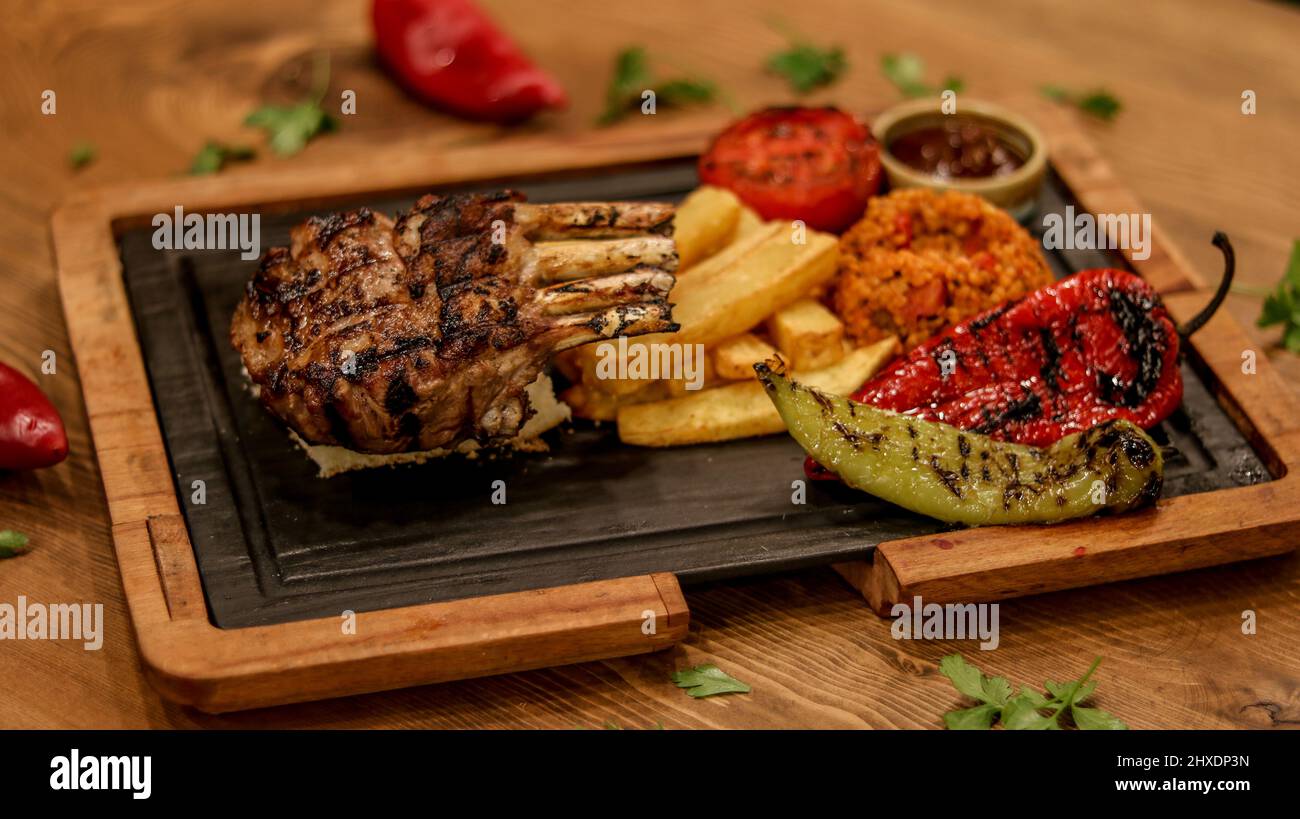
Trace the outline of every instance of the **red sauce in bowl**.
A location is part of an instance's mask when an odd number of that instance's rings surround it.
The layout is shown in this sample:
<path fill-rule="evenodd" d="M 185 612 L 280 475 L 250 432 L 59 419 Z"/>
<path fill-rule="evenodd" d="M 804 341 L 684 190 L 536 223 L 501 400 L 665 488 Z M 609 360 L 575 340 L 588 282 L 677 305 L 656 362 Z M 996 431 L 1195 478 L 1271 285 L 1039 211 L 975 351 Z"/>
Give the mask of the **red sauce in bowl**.
<path fill-rule="evenodd" d="M 899 160 L 913 169 L 944 179 L 983 178 L 1008 175 L 1024 165 L 1025 157 L 1008 141 L 994 130 L 969 117 L 951 116 L 943 124 L 920 128 L 903 134 L 889 142 L 888 150 Z"/>

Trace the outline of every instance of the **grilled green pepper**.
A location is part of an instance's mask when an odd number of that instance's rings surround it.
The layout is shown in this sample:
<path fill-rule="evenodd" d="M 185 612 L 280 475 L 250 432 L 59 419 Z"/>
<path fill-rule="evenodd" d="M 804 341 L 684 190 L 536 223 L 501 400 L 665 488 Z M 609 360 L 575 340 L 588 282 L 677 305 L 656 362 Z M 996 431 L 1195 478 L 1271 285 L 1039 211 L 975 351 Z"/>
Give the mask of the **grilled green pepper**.
<path fill-rule="evenodd" d="M 792 436 L 812 457 L 851 486 L 915 512 L 947 522 L 971 525 L 1047 523 L 1090 515 L 1104 510 L 1122 512 L 1155 502 L 1163 485 L 1163 460 L 1158 445 L 1137 426 L 1125 420 L 1112 420 L 1042 448 L 998 441 L 942 423 L 926 421 L 819 392 L 794 383 L 765 363 L 754 367 Z"/>

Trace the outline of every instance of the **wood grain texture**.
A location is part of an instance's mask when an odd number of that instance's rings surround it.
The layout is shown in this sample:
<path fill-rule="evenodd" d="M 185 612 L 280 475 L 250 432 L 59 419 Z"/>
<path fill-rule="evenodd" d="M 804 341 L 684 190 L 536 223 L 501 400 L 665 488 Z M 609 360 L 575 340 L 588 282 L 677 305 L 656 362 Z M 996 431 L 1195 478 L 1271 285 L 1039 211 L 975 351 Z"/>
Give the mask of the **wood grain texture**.
<path fill-rule="evenodd" d="M 937 673 L 937 658 L 955 649 L 977 654 L 970 643 L 896 642 L 853 590 L 827 570 L 688 590 L 692 633 L 685 646 L 663 654 L 216 717 L 165 703 L 143 679 L 112 549 L 103 490 L 91 451 L 79 380 L 96 377 L 71 362 L 55 282 L 48 219 L 55 205 L 84 184 L 124 183 L 179 174 L 206 139 L 257 142 L 239 121 L 261 101 L 293 99 L 307 54 L 324 45 L 334 54 L 332 90 L 357 89 L 359 113 L 298 157 L 257 161 L 310 175 L 377 143 L 414 153 L 502 138 L 500 128 L 460 123 L 406 100 L 372 67 L 363 2 L 81 2 L 33 5 L 0 29 L 0 111 L 4 189 L 0 193 L 0 308 L 15 320 L 0 327 L 0 358 L 35 376 L 44 349 L 59 355 L 58 375 L 38 377 L 67 420 L 73 455 L 54 470 L 0 477 L 0 525 L 31 534 L 36 552 L 0 565 L 0 599 L 104 602 L 107 636 L 98 653 L 64 642 L 0 643 L 0 726 L 595 727 L 608 721 L 628 727 L 932 727 L 957 698 Z M 1115 171 L 1204 278 L 1213 278 L 1219 259 L 1205 240 L 1217 227 L 1229 231 L 1238 247 L 1243 282 L 1270 286 L 1281 274 L 1294 235 L 1300 188 L 1289 154 L 1300 119 L 1300 15 L 1282 4 L 1105 0 L 1087 4 L 937 0 L 912 3 L 808 1 L 794 13 L 783 3 L 661 0 L 650 14 L 643 3 L 579 0 L 557 16 L 546 4 L 484 2 L 569 88 L 575 107 L 523 129 L 564 134 L 587 130 L 599 109 L 610 60 L 621 46 L 640 42 L 681 67 L 709 74 L 743 107 L 791 99 L 758 65 L 781 41 L 763 21 L 779 13 L 811 35 L 842 36 L 853 68 L 842 85 L 810 98 L 859 110 L 879 109 L 897 97 L 874 69 L 881 52 L 906 49 L 922 54 L 935 74 L 959 72 L 973 95 L 1004 100 L 1044 82 L 1109 86 L 1127 105 L 1117 123 L 1082 123 Z M 1103 653 L 1101 701 L 1136 727 L 1286 726 L 1300 722 L 1300 559 L 1293 555 L 1229 567 L 1016 600 L 1002 605 L 1002 645 L 975 660 L 1021 684 L 1076 673 Z M 709 660 L 755 686 L 754 695 L 694 701 L 667 682 L 671 669 Z M 1273 360 L 1289 386 L 1300 376 L 1300 361 L 1275 350 L 1276 333 L 1250 327 L 1259 302 L 1234 295 L 1228 305 L 1258 351 Z M 101 158 L 80 173 L 68 170 L 66 152 L 82 138 L 95 142 Z M 696 114 L 661 114 L 657 121 L 618 126 L 648 132 Z M 1248 87 L 1259 94 L 1259 115 L 1242 118 L 1239 93 Z M 58 89 L 59 114 L 39 116 L 40 91 Z M 1259 612 L 1259 634 L 1241 635 L 1241 613 Z"/>

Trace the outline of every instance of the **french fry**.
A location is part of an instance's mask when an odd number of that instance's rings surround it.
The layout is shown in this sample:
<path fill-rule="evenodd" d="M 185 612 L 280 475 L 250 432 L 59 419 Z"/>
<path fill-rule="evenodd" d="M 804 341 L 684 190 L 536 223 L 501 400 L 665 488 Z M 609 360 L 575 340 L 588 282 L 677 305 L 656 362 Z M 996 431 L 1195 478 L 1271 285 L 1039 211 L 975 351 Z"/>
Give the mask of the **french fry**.
<path fill-rule="evenodd" d="M 844 329 L 842 322 L 816 299 L 805 298 L 776 312 L 767 322 L 768 331 L 788 364 L 797 371 L 820 369 L 836 362 L 844 355 L 843 337 Z"/>
<path fill-rule="evenodd" d="M 803 297 L 813 287 L 830 279 L 836 270 L 839 242 L 829 234 L 808 230 L 805 243 L 792 243 L 787 224 L 772 223 L 723 250 L 677 283 L 669 297 L 674 304 L 673 319 L 682 326 L 678 333 L 654 334 L 628 339 L 629 354 L 634 354 L 633 346 L 652 348 L 655 344 L 711 344 L 750 330 L 768 316 Z M 584 382 L 616 395 L 637 391 L 643 384 L 635 380 L 596 379 L 599 343 L 583 347 Z"/>
<path fill-rule="evenodd" d="M 716 253 L 731 241 L 735 233 L 742 206 L 736 196 L 726 189 L 708 186 L 703 186 L 690 193 L 677 209 L 674 219 L 674 234 L 679 260 L 678 272 L 684 272 L 700 261 Z"/>
<path fill-rule="evenodd" d="M 614 396 L 592 389 L 583 384 L 575 384 L 560 394 L 559 398 L 571 408 L 574 417 L 594 421 L 615 421 L 620 408 L 631 404 L 665 400 L 672 397 L 666 382 L 650 382 L 642 391 L 623 396 Z"/>
<path fill-rule="evenodd" d="M 687 289 L 689 301 L 692 297 L 688 294 L 690 290 L 703 291 L 706 283 L 725 273 L 755 251 L 765 241 L 776 234 L 774 229 L 751 235 L 730 244 L 718 253 L 700 263 L 688 278 L 692 286 Z M 597 351 L 598 344 L 589 344 L 572 350 L 573 360 L 570 364 L 578 368 L 584 385 L 591 389 L 610 394 L 629 394 L 636 391 L 645 382 L 634 382 L 596 378 L 596 369 L 599 359 Z M 676 303 L 685 283 L 685 279 L 679 279 L 669 298 Z M 576 377 L 568 376 L 570 380 L 577 381 Z"/>
<path fill-rule="evenodd" d="M 717 343 L 713 349 L 713 367 L 719 378 L 731 381 L 757 378 L 753 365 L 767 359 L 776 354 L 776 349 L 750 332 Z"/>
<path fill-rule="evenodd" d="M 765 224 L 763 220 L 756 211 L 746 206 L 742 206 L 736 223 L 732 241 L 742 238 L 751 234 L 759 229 Z"/>
<path fill-rule="evenodd" d="M 738 237 L 715 254 L 699 262 L 691 272 L 690 276 L 679 280 L 672 292 L 673 297 L 678 293 L 688 277 L 692 282 L 691 289 L 703 288 L 705 282 L 724 274 L 749 255 L 754 253 L 764 242 L 777 234 L 777 230 L 771 229 L 749 233 L 743 237 Z"/>
<path fill-rule="evenodd" d="M 665 378 L 659 382 L 669 397 L 678 397 L 692 394 L 726 380 L 718 378 L 712 359 L 706 354 L 698 356 L 697 365 L 701 371 L 697 376 L 698 381 L 687 378 Z M 687 387 L 696 383 L 701 383 L 703 387 Z"/>
<path fill-rule="evenodd" d="M 782 432 L 786 427 L 758 381 L 747 381 L 705 390 L 679 398 L 621 406 L 617 414 L 619 439 L 627 444 L 651 447 L 665 447 L 722 441 Z M 855 390 L 897 354 L 900 349 L 896 338 L 889 338 L 870 346 L 853 350 L 832 366 L 792 377 L 798 382 L 831 394 L 846 395 Z"/>

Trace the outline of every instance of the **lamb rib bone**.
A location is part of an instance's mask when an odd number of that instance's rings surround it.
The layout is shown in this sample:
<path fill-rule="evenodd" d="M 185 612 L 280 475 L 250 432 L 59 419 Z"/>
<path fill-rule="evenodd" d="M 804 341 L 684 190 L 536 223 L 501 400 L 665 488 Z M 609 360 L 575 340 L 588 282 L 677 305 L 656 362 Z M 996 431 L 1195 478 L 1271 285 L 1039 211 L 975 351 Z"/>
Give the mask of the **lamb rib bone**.
<path fill-rule="evenodd" d="M 388 453 L 450 448 L 470 438 L 486 446 L 511 439 L 531 413 L 524 390 L 555 352 L 597 340 L 677 330 L 667 298 L 674 282 L 677 252 L 670 236 L 673 207 L 658 203 L 612 203 L 526 204 L 518 193 L 426 195 L 394 220 L 366 209 L 310 219 L 292 230 L 290 248 L 273 248 L 264 255 L 231 322 L 231 337 L 266 407 L 308 442 L 339 445 L 363 452 Z"/>

